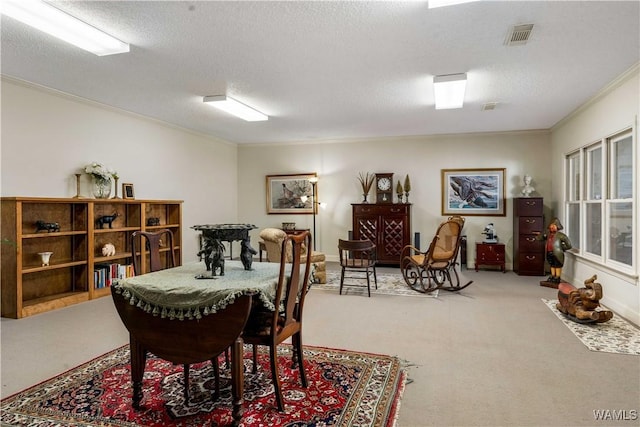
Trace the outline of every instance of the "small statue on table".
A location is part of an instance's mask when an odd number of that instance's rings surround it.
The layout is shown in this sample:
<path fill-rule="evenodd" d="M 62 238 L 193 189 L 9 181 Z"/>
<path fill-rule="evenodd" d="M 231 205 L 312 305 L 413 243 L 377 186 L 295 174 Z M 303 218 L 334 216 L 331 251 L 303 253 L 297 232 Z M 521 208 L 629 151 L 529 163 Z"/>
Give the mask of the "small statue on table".
<path fill-rule="evenodd" d="M 205 262 L 206 270 L 212 272 L 212 276 L 216 276 L 217 269 L 220 269 L 220 275 L 224 277 L 224 257 L 225 247 L 221 240 L 207 237 L 204 237 L 202 241 L 202 246 L 197 255 L 199 258 Z"/>
<path fill-rule="evenodd" d="M 251 270 L 253 259 L 253 255 L 257 255 L 257 250 L 251 247 L 249 238 L 241 240 L 241 251 L 240 258 L 245 270 Z"/>
<path fill-rule="evenodd" d="M 225 248 L 223 242 L 217 239 L 211 239 L 211 250 L 208 256 L 212 276 L 216 276 L 216 273 L 219 268 L 220 271 L 219 276 L 224 276 L 224 266 L 225 262 L 224 257 Z"/>

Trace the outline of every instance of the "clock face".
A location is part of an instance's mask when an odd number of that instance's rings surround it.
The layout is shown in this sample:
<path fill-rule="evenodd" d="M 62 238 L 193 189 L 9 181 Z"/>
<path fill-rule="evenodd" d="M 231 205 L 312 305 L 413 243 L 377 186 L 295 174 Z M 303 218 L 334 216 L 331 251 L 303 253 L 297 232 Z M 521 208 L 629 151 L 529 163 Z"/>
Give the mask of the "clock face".
<path fill-rule="evenodd" d="M 384 178 L 380 178 L 377 182 L 377 185 L 379 190 L 386 191 L 390 189 L 391 187 L 391 181 L 389 178 L 383 177 Z"/>

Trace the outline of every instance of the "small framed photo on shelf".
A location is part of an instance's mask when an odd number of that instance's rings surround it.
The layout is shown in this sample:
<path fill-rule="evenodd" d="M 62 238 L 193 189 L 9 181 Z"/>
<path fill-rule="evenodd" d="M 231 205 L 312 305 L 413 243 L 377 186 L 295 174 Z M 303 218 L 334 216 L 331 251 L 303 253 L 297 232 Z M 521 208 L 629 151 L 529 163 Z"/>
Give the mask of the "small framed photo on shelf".
<path fill-rule="evenodd" d="M 123 183 L 122 185 L 122 189 L 123 199 L 133 199 L 135 198 L 134 193 L 134 187 L 132 183 Z"/>

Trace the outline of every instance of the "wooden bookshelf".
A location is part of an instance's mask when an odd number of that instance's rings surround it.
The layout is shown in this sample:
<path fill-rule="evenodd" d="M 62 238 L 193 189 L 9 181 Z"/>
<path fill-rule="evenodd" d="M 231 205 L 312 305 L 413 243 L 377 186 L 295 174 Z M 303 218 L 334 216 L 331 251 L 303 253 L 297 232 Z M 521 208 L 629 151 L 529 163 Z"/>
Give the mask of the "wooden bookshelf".
<path fill-rule="evenodd" d="M 14 197 L 1 197 L 2 239 L 1 250 L 1 313 L 3 317 L 21 318 L 108 295 L 110 291 L 108 287 L 98 288 L 94 280 L 95 266 L 101 264 L 131 264 L 130 236 L 134 231 L 170 228 L 174 235 L 176 265 L 181 265 L 182 217 L 182 201 L 167 200 L 94 199 Z M 37 231 L 36 220 L 56 224 L 60 228 L 51 232 L 45 230 Z M 102 229 L 96 222 L 100 216 L 118 214 L 110 227 L 105 224 Z M 103 256 L 102 247 L 107 243 L 112 243 L 116 249 L 116 255 Z M 38 252 L 53 251 L 49 265 L 43 265 Z M 142 258 L 142 270 L 147 271 L 148 256 Z M 153 225 L 147 225 L 149 218 L 154 218 Z"/>

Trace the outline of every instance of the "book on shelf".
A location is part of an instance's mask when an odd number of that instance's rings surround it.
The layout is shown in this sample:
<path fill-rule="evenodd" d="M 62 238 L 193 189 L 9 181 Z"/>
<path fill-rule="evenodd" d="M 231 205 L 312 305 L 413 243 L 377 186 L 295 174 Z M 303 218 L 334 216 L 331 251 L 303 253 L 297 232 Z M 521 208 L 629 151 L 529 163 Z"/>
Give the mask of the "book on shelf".
<path fill-rule="evenodd" d="M 133 264 L 125 264 L 111 263 L 112 264 L 103 263 L 94 265 L 94 288 L 99 289 L 111 286 L 115 279 L 121 279 L 134 276 Z"/>

